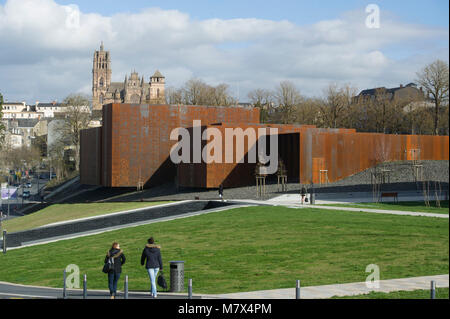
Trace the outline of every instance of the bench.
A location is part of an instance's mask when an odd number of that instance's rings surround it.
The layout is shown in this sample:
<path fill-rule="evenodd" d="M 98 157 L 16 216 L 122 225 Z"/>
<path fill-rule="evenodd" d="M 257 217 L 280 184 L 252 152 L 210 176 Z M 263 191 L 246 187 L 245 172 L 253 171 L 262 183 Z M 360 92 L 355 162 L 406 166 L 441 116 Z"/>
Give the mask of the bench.
<path fill-rule="evenodd" d="M 381 193 L 381 200 L 382 202 L 382 198 L 387 197 L 385 198 L 390 197 L 394 198 L 395 202 L 398 202 L 398 193 L 396 192 L 383 192 L 385 193 Z"/>

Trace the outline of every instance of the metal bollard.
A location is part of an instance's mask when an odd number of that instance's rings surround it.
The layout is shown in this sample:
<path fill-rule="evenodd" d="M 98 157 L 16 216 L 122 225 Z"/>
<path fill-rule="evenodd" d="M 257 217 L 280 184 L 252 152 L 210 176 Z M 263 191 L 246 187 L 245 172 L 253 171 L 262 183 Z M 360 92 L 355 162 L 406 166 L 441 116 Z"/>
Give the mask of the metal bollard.
<path fill-rule="evenodd" d="M 7 241 L 7 231 L 5 230 L 3 230 L 3 253 L 6 254 L 7 250 L 6 239 Z"/>
<path fill-rule="evenodd" d="M 84 274 L 83 285 L 83 299 L 87 299 L 87 276 L 88 275 Z"/>
<path fill-rule="evenodd" d="M 125 276 L 124 292 L 124 299 L 128 299 L 128 275 Z"/>
<path fill-rule="evenodd" d="M 436 286 L 435 281 L 431 281 L 431 299 L 435 299 L 435 290 Z"/>
<path fill-rule="evenodd" d="M 300 280 L 297 280 L 296 283 L 296 299 L 300 299 Z"/>
<path fill-rule="evenodd" d="M 66 284 L 66 271 L 64 268 L 63 275 L 63 299 L 67 299 Z"/>
<path fill-rule="evenodd" d="M 189 279 L 188 284 L 188 299 L 192 299 L 192 279 Z"/>

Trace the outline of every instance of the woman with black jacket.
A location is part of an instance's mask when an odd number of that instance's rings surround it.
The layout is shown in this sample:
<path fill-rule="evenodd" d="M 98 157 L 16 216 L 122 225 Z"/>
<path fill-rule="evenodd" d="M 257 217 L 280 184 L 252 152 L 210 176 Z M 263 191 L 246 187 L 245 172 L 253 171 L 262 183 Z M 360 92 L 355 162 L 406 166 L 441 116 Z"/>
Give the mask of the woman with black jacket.
<path fill-rule="evenodd" d="M 146 268 L 150 279 L 151 285 L 150 294 L 152 298 L 157 298 L 157 294 L 156 279 L 158 271 L 163 269 L 163 265 L 160 250 L 160 246 L 154 244 L 154 239 L 152 237 L 148 239 L 148 243 L 144 249 L 142 253 L 141 260 L 141 265 L 145 264 L 145 268 Z"/>
<path fill-rule="evenodd" d="M 108 283 L 111 299 L 115 299 L 117 291 L 117 284 L 119 280 L 122 270 L 122 266 L 126 260 L 125 256 L 120 248 L 120 243 L 114 242 L 111 248 L 106 255 L 104 263 L 110 261 L 113 265 L 112 269 L 108 273 Z"/>

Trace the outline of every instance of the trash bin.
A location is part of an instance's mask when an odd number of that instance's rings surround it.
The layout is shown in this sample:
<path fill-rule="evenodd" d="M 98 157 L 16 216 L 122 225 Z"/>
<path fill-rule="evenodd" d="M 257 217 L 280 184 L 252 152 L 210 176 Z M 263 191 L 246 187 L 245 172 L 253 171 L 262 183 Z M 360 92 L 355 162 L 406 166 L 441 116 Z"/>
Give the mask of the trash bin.
<path fill-rule="evenodd" d="M 184 291 L 184 261 L 170 261 L 170 292 L 180 292 Z"/>

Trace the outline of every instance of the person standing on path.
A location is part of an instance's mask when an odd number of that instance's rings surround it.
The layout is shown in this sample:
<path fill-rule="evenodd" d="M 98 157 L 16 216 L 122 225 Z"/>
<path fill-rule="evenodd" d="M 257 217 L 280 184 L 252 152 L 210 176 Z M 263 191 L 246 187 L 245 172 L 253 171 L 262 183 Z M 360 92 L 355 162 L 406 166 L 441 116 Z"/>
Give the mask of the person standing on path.
<path fill-rule="evenodd" d="M 117 284 L 119 280 L 122 270 L 122 266 L 126 260 L 125 256 L 120 248 L 119 242 L 113 242 L 111 249 L 107 253 L 104 263 L 107 263 L 110 258 L 112 265 L 113 263 L 113 267 L 108 273 L 108 283 L 110 294 L 110 299 L 115 299 L 117 291 Z"/>
<path fill-rule="evenodd" d="M 154 244 L 154 239 L 152 236 L 148 239 L 148 243 L 145 247 L 142 253 L 141 260 L 141 265 L 146 267 L 151 285 L 150 290 L 150 296 L 153 298 L 157 298 L 157 290 L 156 281 L 157 275 L 159 270 L 163 270 L 163 266 L 162 259 L 160 251 L 160 246 Z"/>
<path fill-rule="evenodd" d="M 219 196 L 223 202 L 223 184 L 220 184 L 219 189 Z"/>
<path fill-rule="evenodd" d="M 300 194 L 301 196 L 301 204 L 304 204 L 305 199 L 307 192 L 306 187 L 304 186 L 302 186 Z"/>

